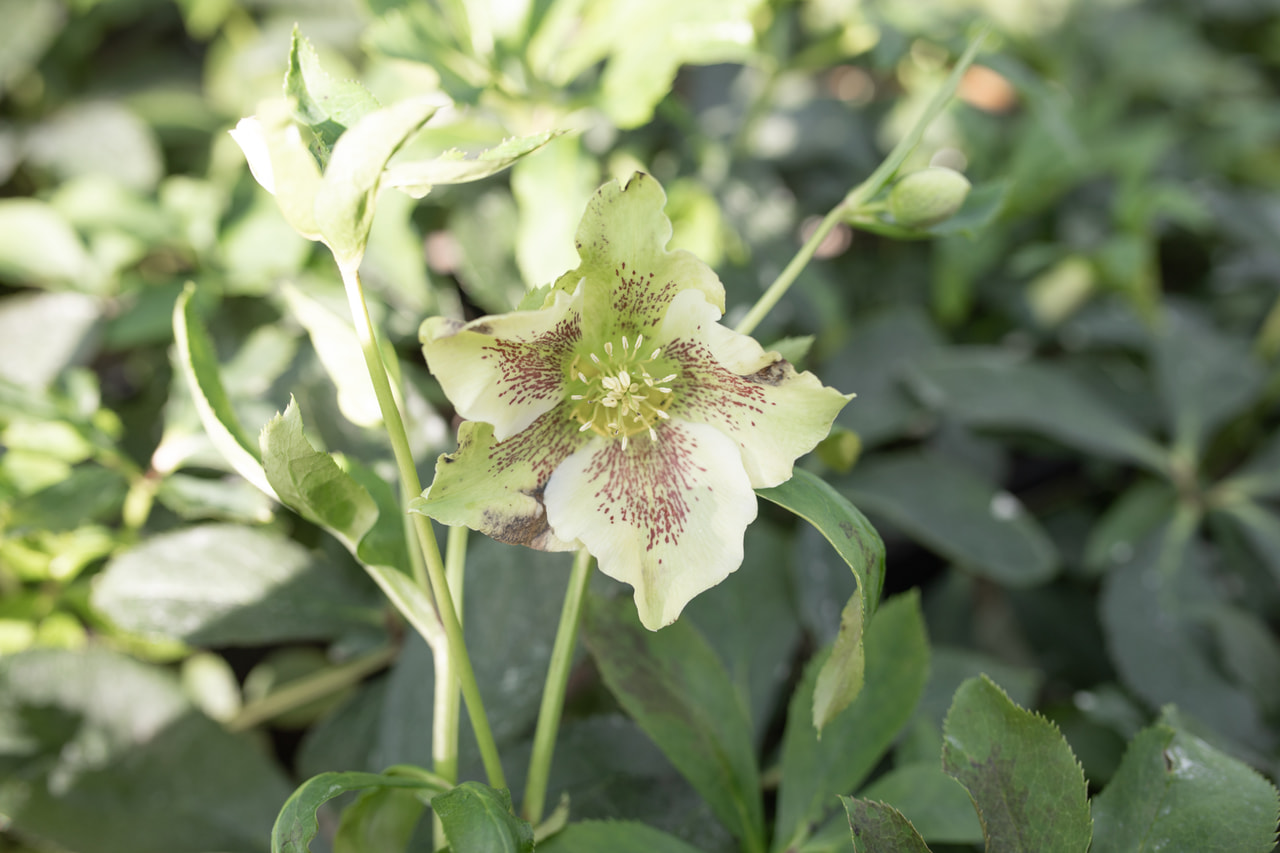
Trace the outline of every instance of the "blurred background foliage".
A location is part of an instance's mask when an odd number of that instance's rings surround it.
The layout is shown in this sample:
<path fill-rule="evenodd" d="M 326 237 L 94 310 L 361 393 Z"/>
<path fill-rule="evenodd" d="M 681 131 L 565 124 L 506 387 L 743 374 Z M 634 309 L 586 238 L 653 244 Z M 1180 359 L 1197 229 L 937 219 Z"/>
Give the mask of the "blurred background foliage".
<path fill-rule="evenodd" d="M 317 443 L 385 475 L 392 471 L 343 321 L 342 288 L 328 255 L 290 230 L 225 131 L 278 93 L 295 23 L 334 74 L 360 79 L 383 103 L 432 92 L 446 106 L 411 145 L 416 152 L 483 149 L 511 135 L 570 130 L 499 178 L 437 189 L 422 201 L 384 193 L 364 269 L 378 319 L 398 351 L 423 474 L 452 442 L 448 407 L 416 353 L 416 328 L 425 315 L 500 312 L 576 263 L 571 233 L 599 183 L 644 168 L 667 187 L 675 241 L 714 265 L 727 286 L 730 324 L 744 313 L 829 209 L 876 166 L 942 80 L 979 18 L 997 33 L 911 161 L 961 169 L 975 185 L 968 207 L 928 242 L 902 242 L 841 226 L 757 334 L 856 397 L 814 467 L 871 516 L 888 540 L 888 592 L 920 587 L 932 653 L 929 684 L 894 753 L 897 763 L 939 754 L 941 718 L 959 681 L 981 671 L 1061 725 L 1096 791 L 1116 770 L 1125 742 L 1171 702 L 1186 728 L 1273 778 L 1280 772 L 1280 84 L 1280 4 L 1272 0 L 726 0 L 632 3 L 603 0 L 0 0 L 0 816 L 0 850 L 264 851 L 273 815 L 298 778 L 323 770 L 429 761 L 430 655 L 390 617 L 377 592 L 338 545 L 237 478 L 210 445 L 171 358 L 173 304 L 188 280 L 215 341 L 230 402 L 251 432 L 297 396 Z M 853 580 L 817 534 L 763 511 L 741 571 L 688 609 L 749 699 L 767 767 L 798 662 L 831 639 Z M 471 562 L 468 632 L 498 737 L 517 752 L 528 739 L 568 562 L 477 540 Z M 572 703 L 554 785 L 573 792 L 574 815 L 646 819 L 708 850 L 731 849 L 729 838 L 654 748 L 598 694 L 587 667 Z"/>

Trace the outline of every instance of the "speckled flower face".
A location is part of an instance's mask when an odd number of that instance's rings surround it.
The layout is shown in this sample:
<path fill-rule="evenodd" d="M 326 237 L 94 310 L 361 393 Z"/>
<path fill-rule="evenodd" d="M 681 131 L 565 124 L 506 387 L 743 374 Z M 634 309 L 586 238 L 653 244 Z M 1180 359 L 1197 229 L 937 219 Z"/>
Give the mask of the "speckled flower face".
<path fill-rule="evenodd" d="M 457 453 L 440 457 L 434 481 L 413 509 L 449 524 L 464 524 L 501 540 L 553 551 L 585 546 L 605 573 L 633 586 L 641 621 L 652 630 L 672 622 L 692 597 L 721 581 L 742 563 L 744 530 L 757 514 L 753 489 L 774 486 L 790 478 L 794 460 L 817 445 L 848 398 L 718 322 L 724 307 L 723 287 L 711 269 L 686 252 L 665 250 L 672 229 L 662 210 L 666 199 L 655 179 L 639 173 L 624 188 L 608 183 L 592 200 L 577 233 L 580 266 L 559 279 L 539 309 L 483 318 L 465 325 L 434 317 L 423 324 L 421 335 L 428 364 L 462 417 Z"/>

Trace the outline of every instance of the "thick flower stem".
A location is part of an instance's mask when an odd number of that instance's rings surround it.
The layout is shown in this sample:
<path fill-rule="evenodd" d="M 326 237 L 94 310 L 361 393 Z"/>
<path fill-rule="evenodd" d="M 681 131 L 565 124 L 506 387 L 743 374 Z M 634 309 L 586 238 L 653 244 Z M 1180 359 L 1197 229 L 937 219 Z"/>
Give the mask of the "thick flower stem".
<path fill-rule="evenodd" d="M 453 666 L 448 654 L 437 654 L 433 657 L 435 665 L 433 732 L 433 753 L 437 773 L 452 782 L 457 782 L 457 766 L 460 701 L 461 695 Z M 459 623 L 463 621 L 465 562 L 469 528 L 458 526 L 449 529 L 445 561 L 445 574 L 454 602 Z"/>
<path fill-rule="evenodd" d="M 496 745 L 489 725 L 448 584 L 440 551 L 430 520 L 413 512 L 413 526 L 426 563 L 427 574 L 447 641 L 449 658 L 457 674 L 490 786 L 505 789 L 506 784 Z M 339 264 L 357 334 L 388 434 L 401 480 L 401 491 L 404 498 L 415 497 L 421 492 L 421 485 L 410 449 L 404 424 L 392 390 L 365 301 L 357 262 Z"/>
<path fill-rule="evenodd" d="M 934 95 L 916 122 L 868 178 L 852 189 L 841 202 L 829 212 L 811 236 L 748 313 L 735 328 L 741 334 L 751 334 L 793 284 L 810 260 L 818 247 L 836 224 L 847 217 L 863 212 L 876 194 L 892 180 L 906 159 L 919 143 L 927 127 L 952 98 L 964 73 L 972 63 L 989 30 L 984 26 L 969 45 L 944 84 Z"/>
<path fill-rule="evenodd" d="M 535 733 L 523 804 L 523 816 L 535 825 L 541 820 L 545 805 L 547 784 L 569 676 L 581 620 L 582 607 L 592 568 L 592 557 L 584 549 L 578 551 L 575 556 L 550 661 Z"/>

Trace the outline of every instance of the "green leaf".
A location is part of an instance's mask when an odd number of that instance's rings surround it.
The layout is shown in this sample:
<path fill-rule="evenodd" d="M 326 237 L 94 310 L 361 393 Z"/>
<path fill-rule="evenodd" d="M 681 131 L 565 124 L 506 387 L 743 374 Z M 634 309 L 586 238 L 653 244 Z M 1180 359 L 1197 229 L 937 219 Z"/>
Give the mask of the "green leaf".
<path fill-rule="evenodd" d="M 321 170 L 296 129 L 288 102 L 281 98 L 259 103 L 255 119 L 243 120 L 231 134 L 243 149 L 255 177 L 261 182 L 266 178 L 262 173 L 266 166 L 270 166 L 270 184 L 263 184 L 274 196 L 277 204 L 286 221 L 301 235 L 310 240 L 319 240 L 321 236 L 315 215 L 315 200 L 321 184 Z M 257 142 L 265 144 L 266 163 L 254 159 L 263 157 L 263 151 L 254 147 Z M 261 140 L 253 138 L 260 130 Z"/>
<path fill-rule="evenodd" d="M 429 160 L 420 160 L 397 163 L 388 167 L 383 179 L 383 186 L 397 188 L 415 198 L 423 198 L 436 185 L 459 184 L 483 179 L 504 170 L 540 148 L 565 131 L 548 131 L 541 133 L 508 139 L 497 145 L 474 154 L 467 154 L 455 149 Z"/>
<path fill-rule="evenodd" d="M 11 198 L 0 201 L 0 276 L 17 284 L 94 291 L 99 290 L 93 261 L 80 237 L 67 221 L 51 206 L 45 202 L 28 198 Z"/>
<path fill-rule="evenodd" d="M 710 804 L 717 817 L 749 848 L 764 845 L 764 819 L 751 726 L 740 697 L 716 655 L 686 619 L 655 632 L 646 631 L 639 623 L 630 601 L 593 599 L 586 614 L 584 640 L 611 692 L 677 768 Z"/>
<path fill-rule="evenodd" d="M 865 664 L 863 640 L 864 611 L 860 588 L 849 600 L 842 612 L 839 632 L 832 648 L 817 676 L 814 689 L 812 714 L 814 728 L 820 734 L 827 724 L 854 701 L 863 687 Z"/>
<path fill-rule="evenodd" d="M 1232 520 L 1242 532 L 1251 549 L 1270 570 L 1275 578 L 1280 582 L 1280 516 L 1265 505 L 1248 500 L 1230 503 L 1220 511 Z"/>
<path fill-rule="evenodd" d="M 1220 597 L 1210 577 L 1204 545 L 1191 538 L 1185 527 L 1169 525 L 1139 545 L 1133 560 L 1113 570 L 1104 583 L 1099 602 L 1099 612 L 1110 656 L 1123 682 L 1145 701 L 1155 707 L 1172 702 L 1239 743 L 1267 750 L 1274 742 L 1249 694 L 1223 676 L 1213 654 L 1202 643 L 1202 616 Z"/>
<path fill-rule="evenodd" d="M 369 853 L 373 851 L 405 851 L 424 811 L 424 804 L 413 790 L 393 788 L 374 788 L 363 793 L 342 812 L 340 823 L 333 839 L 333 853 Z"/>
<path fill-rule="evenodd" d="M 1271 436 L 1262 446 L 1223 483 L 1222 487 L 1257 498 L 1271 498 L 1280 496 L 1280 430 Z"/>
<path fill-rule="evenodd" d="M 337 140 L 363 117 L 379 108 L 379 103 L 365 88 L 355 81 L 336 81 L 322 69 L 316 51 L 309 41 L 301 36 L 296 25 L 292 35 L 288 70 L 285 79 L 285 94 L 295 100 L 297 118 L 310 127 L 316 138 L 322 163 L 326 162 Z"/>
<path fill-rule="evenodd" d="M 905 816 L 890 805 L 861 798 L 857 799 L 841 796 L 840 800 L 846 810 L 856 853 L 928 853 L 928 848 L 920 835 Z"/>
<path fill-rule="evenodd" d="M 87 361 L 97 350 L 97 329 L 103 309 L 97 298 L 71 292 L 53 293 L 23 293 L 7 296 L 0 300 L 0 378 L 29 389 L 47 389 L 68 366 Z"/>
<path fill-rule="evenodd" d="M 373 385 L 366 367 L 359 340 L 349 321 L 291 284 L 284 283 L 282 290 L 292 314 L 306 329 L 322 365 L 337 389 L 339 409 L 345 417 L 358 426 L 375 427 L 382 423 L 382 414 Z"/>
<path fill-rule="evenodd" d="M 277 498 L 257 456 L 257 449 L 248 439 L 232 407 L 220 377 L 215 352 L 207 332 L 197 316 L 193 301 L 195 286 L 189 283 L 174 305 L 173 324 L 178 363 L 204 427 L 215 447 L 234 470 L 271 498 Z"/>
<path fill-rule="evenodd" d="M 535 286 L 554 281 L 566 270 L 577 268 L 580 262 L 575 246 L 575 237 L 581 219 L 599 184 L 600 168 L 597 159 L 584 151 L 580 135 L 566 135 L 549 142 L 539 157 L 523 159 L 515 164 L 510 178 L 511 188 L 518 210 L 516 219 L 515 254 L 519 270 L 527 286 Z"/>
<path fill-rule="evenodd" d="M 1155 334 L 1151 342 L 1155 371 L 1170 426 L 1178 445 L 1197 454 L 1217 426 L 1252 402 L 1263 388 L 1264 372 L 1243 338 L 1225 336 L 1206 323 L 1172 311 L 1165 313 L 1166 327 Z"/>
<path fill-rule="evenodd" d="M 858 792 L 861 799 L 878 801 L 892 806 L 903 814 L 926 841 L 955 844 L 978 844 L 983 842 L 982 827 L 967 791 L 958 781 L 944 772 L 935 761 L 902 765 L 882 776 Z"/>
<path fill-rule="evenodd" d="M 98 647 L 75 652 L 42 648 L 0 658 L 0 811 L 20 837 L 41 840 L 43 844 L 84 853 L 199 853 L 210 850 L 264 851 L 273 815 L 290 790 L 283 774 L 252 739 L 232 734 L 190 705 L 172 672 Z"/>
<path fill-rule="evenodd" d="M 1218 751 L 1205 742 L 1162 722 L 1143 730 L 1133 739 L 1109 785 L 1093 800 L 1094 828 L 1093 853 L 1125 853 L 1136 850 L 1216 850 L 1264 853 L 1273 849 L 1278 808 L 1277 790 L 1250 767 Z"/>
<path fill-rule="evenodd" d="M 291 540 L 269 530 L 226 524 L 209 524 L 157 535 L 113 558 L 98 578 L 92 593 L 93 605 L 122 628 L 148 635 L 177 639 L 197 645 L 253 645 L 300 639 L 323 639 L 337 636 L 353 628 L 380 624 L 379 605 L 358 575 L 319 557 Z"/>
<path fill-rule="evenodd" d="M 530 853 L 535 848 L 532 825 L 514 815 L 509 791 L 493 789 L 479 782 L 469 781 L 435 797 L 431 804 L 454 851 L 484 851 L 488 853 Z"/>
<path fill-rule="evenodd" d="M 699 853 L 698 849 L 674 837 L 642 823 L 619 821 L 585 821 L 571 824 L 559 833 L 538 844 L 538 853 L 600 853 L 605 850 L 611 853 Z"/>
<path fill-rule="evenodd" d="M 1031 432 L 1093 454 L 1138 463 L 1158 473 L 1167 467 L 1166 456 L 1160 447 L 1055 365 L 1031 363 L 1012 357 L 1003 350 L 953 348 L 915 365 L 910 373 L 911 385 L 923 401 L 946 412 L 970 427 Z"/>
<path fill-rule="evenodd" d="M 281 808 L 271 832 L 271 853 L 309 853 L 309 844 L 318 831 L 317 809 L 325 803 L 342 794 L 358 790 L 396 788 L 413 790 L 427 800 L 451 788 L 447 781 L 416 768 L 408 768 L 393 775 L 397 768 L 392 768 L 386 773 L 380 774 L 361 772 L 327 772 L 314 777 L 298 787 Z"/>
<path fill-rule="evenodd" d="M 984 676 L 966 681 L 957 692 L 944 726 L 943 767 L 968 789 L 981 818 L 988 851 L 1024 851 L 1028 853 L 1082 852 L 1089 848 L 1091 825 L 1086 782 L 1081 768 L 1062 735 L 1050 721 L 1016 706 L 999 687 Z"/>
<path fill-rule="evenodd" d="M 1131 560 L 1137 546 L 1172 516 L 1177 505 L 1178 495 L 1173 485 L 1165 480 L 1141 479 L 1124 490 L 1111 504 L 1094 524 L 1085 543 L 1084 562 L 1088 569 L 1099 572 Z"/>
<path fill-rule="evenodd" d="M 966 568 L 1005 585 L 1023 587 L 1042 583 L 1054 575 L 1058 560 L 1052 542 L 1012 495 L 1001 491 L 968 468 L 930 450 L 878 454 L 859 463 L 850 475 L 836 481 L 838 489 L 856 504 L 894 524 L 922 544 Z"/>
<path fill-rule="evenodd" d="M 0 96 L 5 94 L 32 69 L 63 30 L 67 16 L 67 8 L 53 0 L 0 0 L 0 18 L 9 23 L 0 34 Z"/>
<path fill-rule="evenodd" d="M 435 112 L 438 107 L 420 99 L 409 99 L 365 115 L 341 136 L 334 147 L 315 200 L 315 219 L 327 245 L 331 248 L 340 266 L 355 267 L 364 253 L 376 205 L 376 200 L 387 161 Z"/>
<path fill-rule="evenodd" d="M 853 571 L 857 579 L 867 619 L 875 613 L 883 587 L 885 554 L 883 542 L 875 529 L 860 511 L 828 483 L 807 470 L 796 468 L 791 479 L 776 487 L 757 490 L 757 495 L 786 509 L 810 522 L 832 545 Z"/>
<path fill-rule="evenodd" d="M 821 742 L 812 725 L 811 704 L 818 668 L 816 660 L 807 667 L 804 679 L 790 701 L 782 747 L 782 778 L 779 794 L 774 851 L 788 849 L 791 844 L 808 836 L 830 807 L 835 807 L 834 795 L 851 793 L 870 773 L 911 716 L 923 691 L 929 667 L 929 651 L 917 593 L 912 592 L 886 601 L 865 630 L 865 682 L 862 691 L 850 707 L 832 720 L 822 733 Z"/>

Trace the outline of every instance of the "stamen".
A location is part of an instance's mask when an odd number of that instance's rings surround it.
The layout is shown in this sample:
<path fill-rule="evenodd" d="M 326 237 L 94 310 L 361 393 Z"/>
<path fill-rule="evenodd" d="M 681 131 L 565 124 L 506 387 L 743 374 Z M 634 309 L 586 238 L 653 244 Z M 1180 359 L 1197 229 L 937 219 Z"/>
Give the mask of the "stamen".
<path fill-rule="evenodd" d="M 613 346 L 611 342 L 606 342 L 604 345 L 604 350 L 609 356 L 613 356 Z"/>
<path fill-rule="evenodd" d="M 621 445 L 622 450 L 625 451 L 628 446 L 628 440 L 629 442 L 628 436 L 624 435 L 622 438 Z"/>
<path fill-rule="evenodd" d="M 654 360 L 658 358 L 661 352 L 661 348 L 656 348 L 650 356 L 650 360 Z"/>
<path fill-rule="evenodd" d="M 657 442 L 657 435 L 655 430 L 653 427 L 649 427 L 648 432 L 652 442 Z"/>
<path fill-rule="evenodd" d="M 579 380 L 583 382 L 583 383 L 587 383 L 588 381 L 584 374 L 581 372 L 579 372 L 578 375 Z"/>
<path fill-rule="evenodd" d="M 624 334 L 621 339 L 622 347 L 625 353 L 628 349 L 628 339 Z"/>
<path fill-rule="evenodd" d="M 638 352 L 642 344 L 643 340 L 643 335 L 639 334 L 636 339 L 635 346 L 636 351 Z"/>
<path fill-rule="evenodd" d="M 655 409 L 655 413 L 660 419 L 665 420 L 669 419 L 669 414 L 665 411 L 661 409 Z"/>
<path fill-rule="evenodd" d="M 571 395 L 570 399 L 574 401 L 581 401 L 587 398 L 583 395 Z"/>
<path fill-rule="evenodd" d="M 599 359 L 593 352 L 589 356 L 592 361 L 597 365 L 602 365 Z"/>
<path fill-rule="evenodd" d="M 656 388 L 659 392 L 668 394 L 672 393 L 672 389 L 669 387 L 658 387 Z"/>
<path fill-rule="evenodd" d="M 593 423 L 589 421 L 581 425 L 578 431 L 580 432 L 584 432 L 592 428 Z"/>

